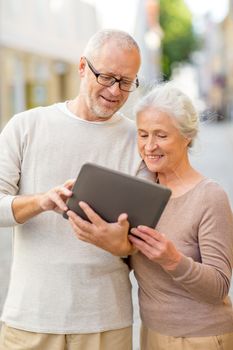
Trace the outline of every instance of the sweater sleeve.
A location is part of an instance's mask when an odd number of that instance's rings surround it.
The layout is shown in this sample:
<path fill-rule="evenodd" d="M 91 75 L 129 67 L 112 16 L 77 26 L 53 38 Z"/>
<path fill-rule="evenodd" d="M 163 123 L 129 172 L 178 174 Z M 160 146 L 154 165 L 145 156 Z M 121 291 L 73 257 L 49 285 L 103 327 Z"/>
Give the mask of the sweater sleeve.
<path fill-rule="evenodd" d="M 17 224 L 14 217 L 12 210 L 12 202 L 17 194 L 18 192 L 18 186 L 20 178 L 22 153 L 23 145 L 22 147 L 20 133 L 19 123 L 15 115 L 8 123 L 0 135 L 0 226 L 4 227 L 9 226 L 13 226 Z"/>
<path fill-rule="evenodd" d="M 233 261 L 233 217 L 230 205 L 227 197 L 224 191 L 218 185 L 214 184 L 214 188 L 210 188 L 205 197 L 205 201 L 203 204 L 203 212 L 202 219 L 199 225 L 198 238 L 200 252 L 201 258 L 201 262 L 196 262 L 190 257 L 183 256 L 180 262 L 175 270 L 169 272 L 174 281 L 180 284 L 194 297 L 198 300 L 214 304 L 220 303 L 228 294 L 230 286 Z"/>

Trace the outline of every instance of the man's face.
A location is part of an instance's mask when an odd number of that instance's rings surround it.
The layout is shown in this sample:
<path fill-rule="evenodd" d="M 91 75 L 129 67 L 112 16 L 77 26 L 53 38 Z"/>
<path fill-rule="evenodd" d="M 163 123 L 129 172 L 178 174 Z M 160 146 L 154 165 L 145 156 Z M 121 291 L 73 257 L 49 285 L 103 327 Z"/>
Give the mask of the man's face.
<path fill-rule="evenodd" d="M 122 91 L 119 87 L 119 82 L 109 87 L 106 87 L 98 83 L 95 76 L 89 67 L 85 58 L 81 58 L 79 69 L 82 80 L 80 90 L 80 94 L 86 116 L 88 120 L 96 121 L 110 118 L 117 110 L 119 110 L 126 101 L 129 95 L 129 92 Z M 119 48 L 113 43 L 110 42 L 105 44 L 97 55 L 93 55 L 91 58 L 87 57 L 97 72 L 105 74 L 111 75 L 119 79 L 123 78 L 129 80 L 134 81 L 140 65 L 140 59 L 139 54 L 136 48 L 131 50 Z"/>

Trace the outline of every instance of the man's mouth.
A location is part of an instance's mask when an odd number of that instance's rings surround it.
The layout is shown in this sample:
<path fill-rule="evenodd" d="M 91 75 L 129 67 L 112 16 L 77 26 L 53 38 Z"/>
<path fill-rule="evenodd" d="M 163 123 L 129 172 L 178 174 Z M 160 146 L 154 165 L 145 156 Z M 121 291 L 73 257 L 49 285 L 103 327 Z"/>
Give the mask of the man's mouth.
<path fill-rule="evenodd" d="M 106 101 L 110 103 L 118 103 L 118 99 L 113 99 L 105 97 L 101 95 L 102 98 Z"/>

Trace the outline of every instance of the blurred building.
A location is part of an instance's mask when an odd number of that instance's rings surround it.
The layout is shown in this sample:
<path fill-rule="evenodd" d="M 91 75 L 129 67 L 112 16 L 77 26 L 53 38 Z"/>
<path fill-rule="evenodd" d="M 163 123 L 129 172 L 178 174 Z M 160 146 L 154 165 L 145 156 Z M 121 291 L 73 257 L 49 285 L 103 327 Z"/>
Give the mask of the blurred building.
<path fill-rule="evenodd" d="M 86 1 L 76 0 L 0 0 L 0 107 L 0 129 L 13 114 L 39 105 L 45 105 L 76 96 L 78 86 L 77 62 L 88 39 L 98 28 L 98 22 L 96 16 L 95 7 Z"/>
<path fill-rule="evenodd" d="M 113 28 L 126 31 L 134 37 L 140 46 L 142 57 L 142 62 L 139 74 L 140 81 L 147 84 L 155 81 L 161 76 L 160 61 L 160 55 L 162 31 L 160 27 L 159 21 L 160 9 L 159 7 L 160 1 L 158 0 L 90 0 L 88 1 L 94 1 L 95 3 L 100 20 L 101 28 Z"/>
<path fill-rule="evenodd" d="M 161 76 L 161 41 L 163 34 L 159 21 L 160 10 L 159 5 L 159 0 L 139 0 L 138 5 L 135 22 L 134 33 L 135 37 L 139 44 L 141 50 L 142 56 L 142 63 L 140 71 L 140 75 L 145 85 L 151 85 L 160 80 Z"/>
<path fill-rule="evenodd" d="M 222 24 L 223 38 L 223 59 L 224 81 L 224 92 L 223 96 L 226 115 L 233 121 L 233 39 L 232 41 L 233 33 L 233 0 L 229 0 L 229 11 L 227 15 Z"/>
<path fill-rule="evenodd" d="M 203 47 L 201 51 L 193 56 L 196 63 L 198 67 L 198 77 L 200 92 L 200 94 L 204 100 L 207 106 L 217 113 L 219 116 L 224 114 L 223 91 L 225 82 L 224 79 L 224 72 L 222 56 L 223 50 L 223 34 L 222 29 L 219 23 L 214 22 L 209 15 L 205 15 L 204 22 L 205 29 L 203 35 Z"/>
<path fill-rule="evenodd" d="M 199 53 L 194 55 L 194 60 L 198 67 L 200 92 L 206 103 L 217 115 L 219 119 L 229 119 L 233 120 L 233 98 L 232 100 L 233 92 L 233 43 L 232 39 L 233 31 L 233 0 L 229 0 L 229 6 L 228 13 L 223 21 L 219 23 L 214 22 L 207 14 L 205 21 L 205 27 L 203 43 L 203 49 Z"/>
<path fill-rule="evenodd" d="M 134 15 L 133 24 L 131 30 L 128 30 L 136 40 L 140 47 L 142 60 L 140 69 L 138 74 L 140 85 L 139 89 L 135 92 L 131 94 L 127 102 L 122 109 L 123 113 L 130 118 L 134 118 L 132 111 L 139 97 L 161 79 L 161 41 L 163 34 L 159 21 L 160 10 L 159 5 L 159 0 L 134 0 L 137 4 L 136 11 L 131 15 Z"/>
<path fill-rule="evenodd" d="M 77 62 L 88 39 L 94 32 L 103 27 L 97 10 L 101 3 L 97 0 L 0 0 L 0 116 L 0 130 L 11 116 L 18 112 L 40 105 L 47 105 L 58 101 L 62 101 L 75 96 L 78 90 L 79 80 L 77 72 Z M 141 49 L 142 55 L 142 64 L 139 74 L 142 86 L 149 86 L 159 80 L 161 75 L 160 62 L 160 48 L 162 32 L 159 23 L 159 0 L 134 0 L 135 11 L 131 13 L 130 21 L 126 19 L 123 25 L 122 16 L 122 4 L 112 0 L 106 4 L 113 15 L 106 16 L 109 21 L 107 27 L 122 29 L 131 33 L 136 39 Z M 138 96 L 138 92 L 130 95 L 129 102 L 123 107 L 123 112 L 130 117 L 132 116 L 132 108 Z M 121 15 L 113 21 L 115 10 L 120 10 Z M 131 23 L 132 31 L 127 28 L 127 23 Z M 116 24 L 119 19 L 119 25 Z"/>

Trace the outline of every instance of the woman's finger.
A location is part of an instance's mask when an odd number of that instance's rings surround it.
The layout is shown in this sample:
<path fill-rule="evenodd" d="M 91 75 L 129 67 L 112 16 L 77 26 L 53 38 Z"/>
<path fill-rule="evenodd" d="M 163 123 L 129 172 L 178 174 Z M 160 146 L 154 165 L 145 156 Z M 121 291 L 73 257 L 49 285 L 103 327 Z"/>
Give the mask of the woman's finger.
<path fill-rule="evenodd" d="M 145 241 L 147 242 L 151 242 L 153 245 L 153 242 L 156 242 L 155 239 L 146 233 L 145 233 L 141 231 L 137 229 L 139 228 L 132 228 L 130 232 L 135 236 L 139 237 L 140 239 Z"/>
<path fill-rule="evenodd" d="M 131 229 L 131 232 L 133 235 L 138 237 L 149 245 L 153 247 L 157 248 L 158 246 L 161 242 L 155 239 L 151 236 L 147 234 L 141 232 L 140 230 L 136 229 Z"/>
<path fill-rule="evenodd" d="M 135 247 L 150 259 L 151 259 L 153 255 L 155 250 L 154 247 L 151 246 L 147 244 L 148 243 L 144 241 L 133 236 L 134 235 L 130 235 L 128 236 L 131 243 L 133 243 L 134 247 Z"/>
<path fill-rule="evenodd" d="M 141 225 L 140 224 L 137 228 L 138 231 L 151 237 L 152 237 L 158 241 L 164 241 L 165 237 L 165 236 L 156 230 L 146 226 Z"/>

